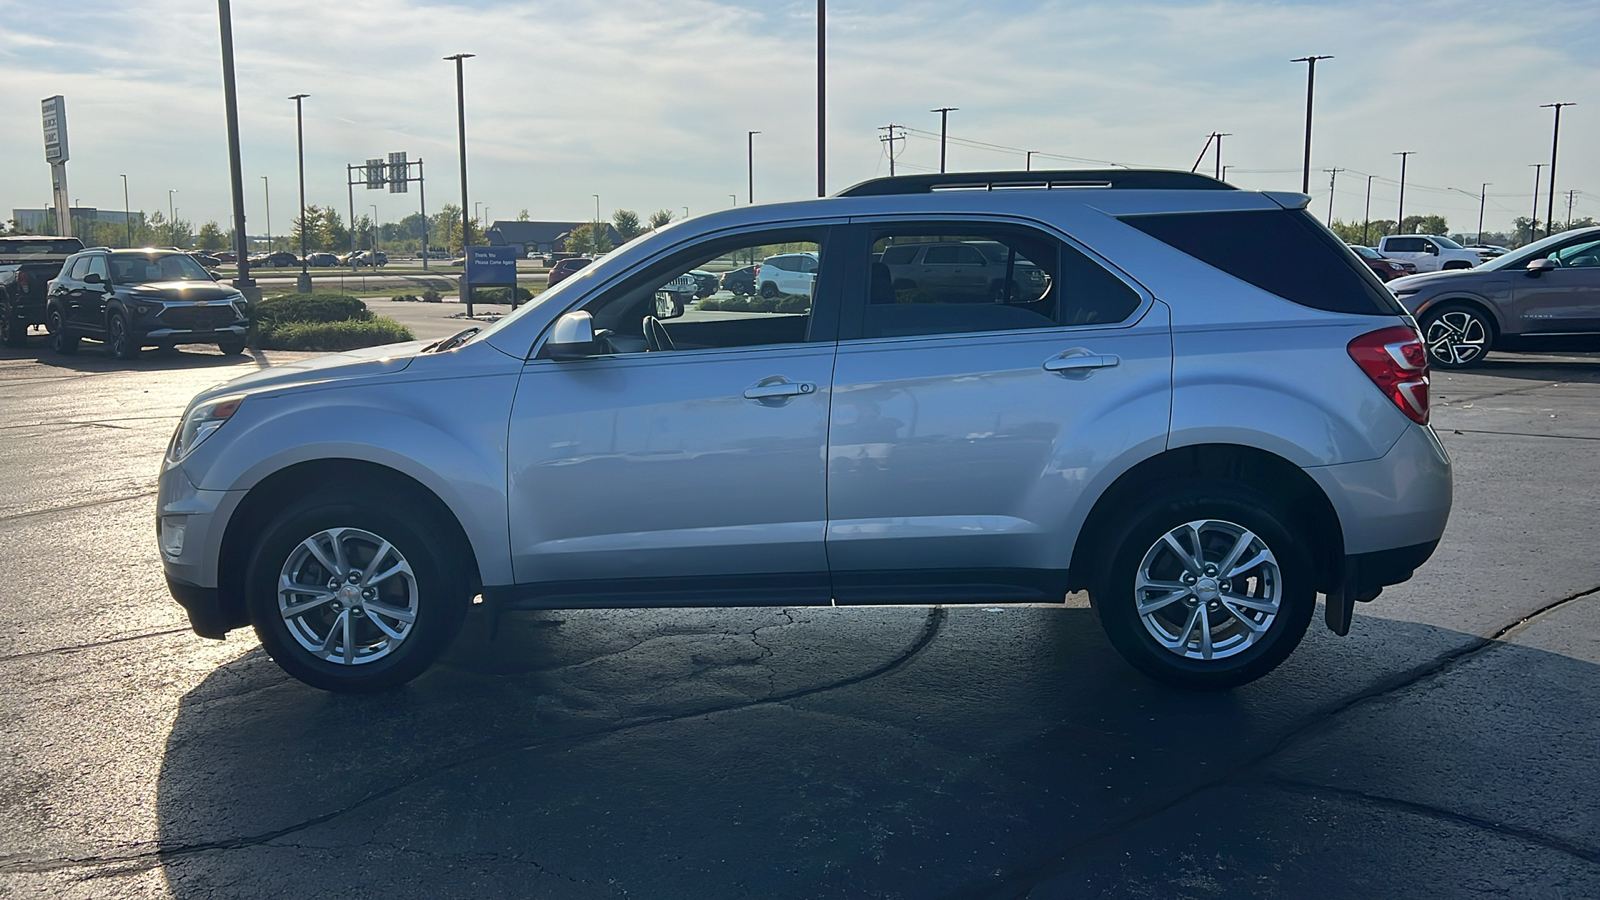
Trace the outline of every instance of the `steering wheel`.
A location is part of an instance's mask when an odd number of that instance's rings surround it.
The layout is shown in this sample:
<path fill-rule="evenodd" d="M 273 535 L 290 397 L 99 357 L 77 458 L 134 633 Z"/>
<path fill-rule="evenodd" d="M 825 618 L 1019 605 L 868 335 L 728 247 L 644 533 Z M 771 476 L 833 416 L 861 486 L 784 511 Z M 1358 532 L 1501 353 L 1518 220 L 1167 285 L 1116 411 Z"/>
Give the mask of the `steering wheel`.
<path fill-rule="evenodd" d="M 643 332 L 649 351 L 670 351 L 675 349 L 671 338 L 664 326 L 659 319 L 652 315 L 644 317 L 643 324 Z"/>

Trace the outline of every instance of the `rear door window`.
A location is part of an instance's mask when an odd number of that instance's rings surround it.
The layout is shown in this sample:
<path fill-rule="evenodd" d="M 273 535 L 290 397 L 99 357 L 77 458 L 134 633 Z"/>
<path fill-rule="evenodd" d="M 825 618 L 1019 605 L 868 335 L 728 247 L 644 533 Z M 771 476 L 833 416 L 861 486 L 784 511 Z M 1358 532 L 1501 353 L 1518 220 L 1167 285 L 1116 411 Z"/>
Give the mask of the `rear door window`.
<path fill-rule="evenodd" d="M 1376 315 L 1400 315 L 1403 311 L 1394 297 L 1362 262 L 1305 210 L 1265 210 L 1125 216 L 1120 220 L 1167 244 L 1238 279 L 1300 305 L 1331 312 Z M 1394 240 L 1385 246 L 1395 251 Z"/>

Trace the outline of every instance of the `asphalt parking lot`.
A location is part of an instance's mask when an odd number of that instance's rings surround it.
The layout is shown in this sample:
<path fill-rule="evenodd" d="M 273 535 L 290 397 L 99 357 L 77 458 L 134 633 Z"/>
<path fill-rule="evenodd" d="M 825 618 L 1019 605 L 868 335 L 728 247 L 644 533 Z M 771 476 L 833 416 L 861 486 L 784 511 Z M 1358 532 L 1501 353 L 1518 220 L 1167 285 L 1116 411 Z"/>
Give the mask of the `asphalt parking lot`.
<path fill-rule="evenodd" d="M 1304 645 L 1276 673 L 1231 694 L 1195 695 L 1153 685 L 1120 662 L 1080 597 L 1061 606 L 580 611 L 512 614 L 493 638 L 470 628 L 441 665 L 400 691 L 370 698 L 324 695 L 282 675 L 247 631 L 219 643 L 195 637 L 163 586 L 152 518 L 160 456 L 184 403 L 205 385 L 304 354 L 268 353 L 226 358 L 202 348 L 117 364 L 94 351 L 53 358 L 37 335 L 28 349 L 0 353 L 0 706 L 6 764 L 0 775 L 0 895 L 11 897 L 1051 898 L 1056 897 L 1600 897 L 1600 563 L 1593 536 L 1600 508 L 1600 354 L 1497 355 L 1479 371 L 1435 376 L 1434 423 L 1455 461 L 1455 512 L 1441 548 L 1415 579 L 1358 608 L 1350 636 L 1338 639 L 1315 621 Z M 445 309 L 416 312 L 433 338 L 466 327 Z"/>

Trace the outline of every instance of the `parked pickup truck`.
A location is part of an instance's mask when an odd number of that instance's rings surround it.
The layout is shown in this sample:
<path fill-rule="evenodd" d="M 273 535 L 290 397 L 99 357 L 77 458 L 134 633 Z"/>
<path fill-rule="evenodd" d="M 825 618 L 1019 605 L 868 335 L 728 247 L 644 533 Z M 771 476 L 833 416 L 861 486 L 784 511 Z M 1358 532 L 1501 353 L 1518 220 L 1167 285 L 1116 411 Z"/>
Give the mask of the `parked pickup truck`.
<path fill-rule="evenodd" d="M 1419 273 L 1448 270 L 1473 268 L 1481 262 L 1482 258 L 1477 251 L 1469 249 L 1446 237 L 1434 235 L 1387 235 L 1380 240 L 1377 249 L 1384 257 L 1412 262 Z"/>
<path fill-rule="evenodd" d="M 82 242 L 76 238 L 29 236 L 0 237 L 0 339 L 7 347 L 23 347 L 26 343 L 29 326 L 45 324 L 48 283 L 58 275 L 66 258 L 84 249 Z"/>

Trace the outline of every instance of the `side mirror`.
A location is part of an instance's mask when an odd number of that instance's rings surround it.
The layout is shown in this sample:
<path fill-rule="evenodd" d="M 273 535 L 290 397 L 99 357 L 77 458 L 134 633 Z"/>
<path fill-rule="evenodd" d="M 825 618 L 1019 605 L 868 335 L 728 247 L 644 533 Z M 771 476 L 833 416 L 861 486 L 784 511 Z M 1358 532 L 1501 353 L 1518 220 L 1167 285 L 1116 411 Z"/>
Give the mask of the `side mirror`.
<path fill-rule="evenodd" d="M 1544 272 L 1552 271 L 1558 268 L 1556 261 L 1546 257 L 1539 257 L 1528 262 L 1525 268 L 1529 277 L 1540 277 Z"/>
<path fill-rule="evenodd" d="M 1426 252 L 1431 255 L 1439 255 L 1439 248 L 1431 244 L 1426 246 Z"/>
<path fill-rule="evenodd" d="M 104 278 L 98 273 L 91 272 L 85 275 L 84 280 L 84 284 L 103 285 L 106 283 Z"/>
<path fill-rule="evenodd" d="M 596 351 L 592 315 L 585 311 L 574 311 L 562 315 L 554 325 L 549 338 L 540 351 L 539 358 L 559 360 L 569 360 L 585 358 L 593 355 Z"/>
<path fill-rule="evenodd" d="M 657 291 L 654 298 L 654 316 L 658 319 L 669 319 L 683 316 L 686 310 L 678 304 L 671 293 L 663 291 Z"/>

